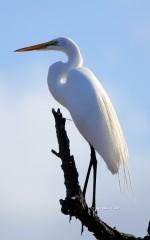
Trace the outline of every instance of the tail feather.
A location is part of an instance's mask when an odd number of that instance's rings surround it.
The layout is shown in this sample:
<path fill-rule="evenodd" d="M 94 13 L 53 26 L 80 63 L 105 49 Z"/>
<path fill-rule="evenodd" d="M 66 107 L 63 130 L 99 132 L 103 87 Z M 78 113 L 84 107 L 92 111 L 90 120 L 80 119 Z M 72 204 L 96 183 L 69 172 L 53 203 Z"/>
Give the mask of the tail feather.
<path fill-rule="evenodd" d="M 128 166 L 128 161 L 129 157 L 127 145 L 118 119 L 117 115 L 113 106 L 107 94 L 104 89 L 101 85 L 99 85 L 101 89 L 100 90 L 100 91 L 96 89 L 98 98 L 99 107 L 100 109 L 101 115 L 103 115 L 103 121 L 105 128 L 106 133 L 107 131 L 107 136 L 108 146 L 110 146 L 109 150 L 108 148 L 109 154 L 109 159 L 104 159 L 110 171 L 114 174 L 118 173 L 120 168 L 121 164 L 123 168 L 124 182 L 128 189 L 128 185 L 129 183 L 131 187 L 131 180 L 129 171 Z M 97 93 L 102 93 L 100 95 Z"/>

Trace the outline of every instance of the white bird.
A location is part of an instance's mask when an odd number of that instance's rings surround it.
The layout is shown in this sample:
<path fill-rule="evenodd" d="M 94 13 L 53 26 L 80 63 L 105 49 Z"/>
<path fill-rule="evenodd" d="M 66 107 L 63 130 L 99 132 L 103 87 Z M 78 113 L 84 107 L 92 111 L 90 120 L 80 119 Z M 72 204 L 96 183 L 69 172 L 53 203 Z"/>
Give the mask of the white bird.
<path fill-rule="evenodd" d="M 55 50 L 64 52 L 68 56 L 68 61 L 66 62 L 59 61 L 50 66 L 48 73 L 48 86 L 51 93 L 58 102 L 68 109 L 76 126 L 81 134 L 90 144 L 94 149 L 98 152 L 105 162 L 108 168 L 112 174 L 117 174 L 122 163 L 126 178 L 126 172 L 128 169 L 128 151 L 126 142 L 114 108 L 107 93 L 100 82 L 93 73 L 94 72 L 83 66 L 83 59 L 79 48 L 75 42 L 68 38 L 61 37 L 48 42 L 15 50 L 18 52 L 36 50 Z"/>

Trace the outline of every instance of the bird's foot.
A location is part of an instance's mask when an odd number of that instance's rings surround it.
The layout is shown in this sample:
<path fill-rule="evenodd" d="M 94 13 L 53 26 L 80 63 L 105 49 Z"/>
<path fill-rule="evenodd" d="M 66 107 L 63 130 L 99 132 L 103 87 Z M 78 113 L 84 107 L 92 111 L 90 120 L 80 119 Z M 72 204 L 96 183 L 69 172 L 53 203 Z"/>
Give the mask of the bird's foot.
<path fill-rule="evenodd" d="M 96 216 L 98 212 L 97 211 L 95 206 L 92 206 L 90 209 L 92 216 Z"/>
<path fill-rule="evenodd" d="M 97 212 L 96 208 L 92 206 L 93 207 L 86 209 L 89 211 L 90 215 L 94 217 L 95 216 L 96 217 L 97 216 Z M 81 236 L 83 234 L 84 230 L 84 225 L 82 222 L 81 227 Z"/>

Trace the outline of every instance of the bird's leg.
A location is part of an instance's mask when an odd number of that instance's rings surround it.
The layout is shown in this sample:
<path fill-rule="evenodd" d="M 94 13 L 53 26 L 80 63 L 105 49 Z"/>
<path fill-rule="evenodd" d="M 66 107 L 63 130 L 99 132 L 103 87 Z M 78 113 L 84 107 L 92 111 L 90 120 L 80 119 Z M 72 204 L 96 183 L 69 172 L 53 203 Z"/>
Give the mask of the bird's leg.
<path fill-rule="evenodd" d="M 91 170 L 93 164 L 92 153 L 92 147 L 90 144 L 91 152 L 91 157 L 88 169 L 85 181 L 83 191 L 83 196 L 85 197 L 86 192 L 88 183 Z M 84 229 L 82 228 L 84 227 L 82 223 L 81 232 L 81 236 L 82 234 Z"/>
<path fill-rule="evenodd" d="M 97 170 L 97 162 L 95 150 L 91 145 L 91 157 L 93 168 L 93 193 L 92 208 L 94 210 L 96 210 L 96 184 Z"/>
<path fill-rule="evenodd" d="M 91 150 L 91 157 L 88 169 L 85 181 L 83 191 L 84 198 L 85 196 L 87 187 L 90 174 L 93 163 L 92 158 L 92 148 L 90 144 Z"/>
<path fill-rule="evenodd" d="M 92 204 L 92 208 L 94 211 L 95 213 L 96 205 L 96 183 L 97 167 L 97 161 L 96 157 L 95 150 L 90 143 L 91 153 L 91 157 L 87 173 L 84 185 L 83 192 L 83 196 L 85 197 L 86 192 L 89 178 L 92 166 L 93 166 L 93 195 Z M 83 230 L 83 225 L 82 223 L 81 234 L 82 236 Z"/>
<path fill-rule="evenodd" d="M 94 211 L 96 208 L 96 184 L 97 168 L 97 162 L 95 150 L 92 145 L 90 145 L 91 151 L 91 157 L 87 173 L 84 186 L 83 191 L 84 198 L 85 196 L 87 187 L 90 174 L 92 166 L 93 166 L 93 192 L 92 207 Z"/>

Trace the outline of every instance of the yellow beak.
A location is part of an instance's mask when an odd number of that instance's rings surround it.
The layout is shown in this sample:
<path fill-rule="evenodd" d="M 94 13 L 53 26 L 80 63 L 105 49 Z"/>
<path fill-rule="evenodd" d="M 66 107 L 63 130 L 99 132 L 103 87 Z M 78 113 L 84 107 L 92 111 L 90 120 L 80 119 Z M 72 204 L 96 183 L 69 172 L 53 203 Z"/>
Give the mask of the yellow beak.
<path fill-rule="evenodd" d="M 47 47 L 53 45 L 57 45 L 57 42 L 55 41 L 50 41 L 48 42 L 43 43 L 35 45 L 34 45 L 27 47 L 21 48 L 14 51 L 17 52 L 23 52 L 27 51 L 40 50 L 46 49 Z"/>

